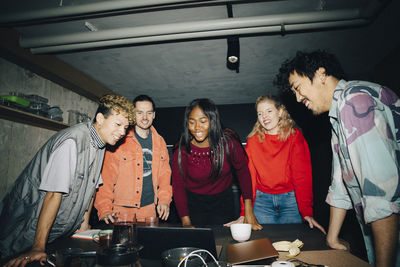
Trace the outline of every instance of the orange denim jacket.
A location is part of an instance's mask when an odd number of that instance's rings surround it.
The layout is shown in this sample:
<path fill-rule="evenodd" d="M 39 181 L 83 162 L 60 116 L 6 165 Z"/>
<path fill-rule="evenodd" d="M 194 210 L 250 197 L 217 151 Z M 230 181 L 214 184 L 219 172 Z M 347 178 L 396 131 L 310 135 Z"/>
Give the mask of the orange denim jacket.
<path fill-rule="evenodd" d="M 102 175 L 103 184 L 98 189 L 96 196 L 94 205 L 98 212 L 99 219 L 106 214 L 113 213 L 113 205 L 136 207 L 140 208 L 140 201 L 142 192 L 143 172 L 143 154 L 141 146 L 134 134 L 134 130 L 131 129 L 121 144 L 113 151 L 106 150 L 101 176 Z M 172 197 L 171 176 L 171 169 L 169 163 L 169 156 L 165 141 L 157 132 L 153 126 L 150 129 L 152 133 L 153 150 L 152 163 L 152 175 L 155 198 L 154 203 L 162 202 L 169 205 Z"/>

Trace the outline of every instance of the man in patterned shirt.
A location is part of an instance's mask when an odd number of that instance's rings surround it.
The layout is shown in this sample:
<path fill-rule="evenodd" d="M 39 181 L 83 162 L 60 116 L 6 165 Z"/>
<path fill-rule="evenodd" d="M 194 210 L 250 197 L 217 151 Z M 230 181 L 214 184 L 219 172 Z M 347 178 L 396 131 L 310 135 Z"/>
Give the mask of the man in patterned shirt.
<path fill-rule="evenodd" d="M 369 262 L 378 266 L 394 266 L 396 259 L 396 251 L 399 235 L 400 186 L 399 182 L 400 138 L 400 101 L 396 94 L 389 89 L 380 85 L 363 81 L 347 81 L 343 80 L 344 75 L 341 67 L 335 56 L 323 51 L 317 51 L 309 53 L 298 52 L 294 58 L 286 61 L 282 65 L 274 83 L 284 89 L 290 89 L 296 96 L 297 101 L 302 103 L 316 115 L 328 111 L 332 128 L 332 142 L 333 159 L 332 182 L 326 200 L 330 207 L 330 218 L 327 242 L 330 247 L 337 249 L 347 249 L 344 245 L 340 243 L 338 236 L 346 214 L 346 210 L 354 208 L 361 226 L 367 250 Z M 371 240 L 374 240 L 375 254 Z"/>

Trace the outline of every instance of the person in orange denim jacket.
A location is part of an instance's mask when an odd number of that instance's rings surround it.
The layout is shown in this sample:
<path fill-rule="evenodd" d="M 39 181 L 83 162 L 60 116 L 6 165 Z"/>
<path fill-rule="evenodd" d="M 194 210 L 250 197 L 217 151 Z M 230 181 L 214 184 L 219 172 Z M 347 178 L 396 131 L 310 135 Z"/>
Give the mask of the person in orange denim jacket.
<path fill-rule="evenodd" d="M 155 115 L 155 107 L 154 102 L 148 95 L 140 95 L 134 99 L 136 123 L 134 129 L 130 129 L 125 138 L 122 142 L 114 151 L 108 150 L 105 155 L 102 172 L 103 185 L 100 186 L 97 192 L 94 205 L 98 212 L 98 216 L 100 220 L 104 220 L 107 224 L 115 221 L 115 216 L 119 213 L 127 214 L 132 220 L 136 214 L 137 221 L 144 221 L 146 217 L 154 217 L 158 213 L 159 218 L 166 220 L 169 215 L 169 206 L 172 196 L 172 188 L 170 184 L 171 174 L 168 151 L 164 139 L 160 136 L 152 125 Z"/>

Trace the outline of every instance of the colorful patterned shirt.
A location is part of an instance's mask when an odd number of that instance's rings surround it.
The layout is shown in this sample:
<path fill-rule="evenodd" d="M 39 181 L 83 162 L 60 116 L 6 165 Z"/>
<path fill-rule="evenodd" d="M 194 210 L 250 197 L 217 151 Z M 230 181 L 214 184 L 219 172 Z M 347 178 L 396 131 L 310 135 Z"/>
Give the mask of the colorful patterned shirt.
<path fill-rule="evenodd" d="M 366 223 L 372 222 L 389 216 L 393 213 L 399 213 L 400 205 L 399 165 L 400 159 L 400 101 L 396 94 L 389 89 L 373 83 L 361 81 L 348 81 L 340 80 L 335 90 L 329 114 L 332 127 L 332 145 L 333 157 L 332 182 L 326 199 L 327 203 L 338 208 L 347 209 L 354 207 L 358 217 Z"/>

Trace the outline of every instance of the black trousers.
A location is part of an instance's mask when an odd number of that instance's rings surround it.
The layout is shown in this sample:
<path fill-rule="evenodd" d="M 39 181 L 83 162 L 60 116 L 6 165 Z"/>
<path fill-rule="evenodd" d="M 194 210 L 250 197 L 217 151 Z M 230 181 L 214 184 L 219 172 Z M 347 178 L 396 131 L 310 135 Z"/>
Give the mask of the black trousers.
<path fill-rule="evenodd" d="M 191 192 L 187 190 L 187 195 L 189 214 L 191 219 L 192 225 L 199 227 L 203 227 L 213 225 L 221 225 L 225 223 L 229 222 L 235 219 L 235 214 L 234 195 L 230 186 L 229 188 L 222 192 L 217 194 L 211 195 L 202 195 Z"/>

